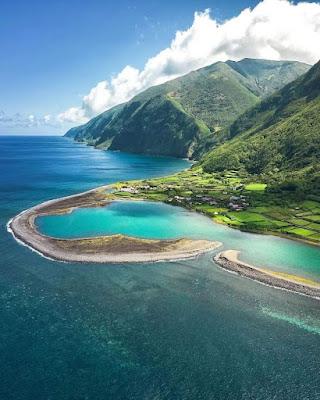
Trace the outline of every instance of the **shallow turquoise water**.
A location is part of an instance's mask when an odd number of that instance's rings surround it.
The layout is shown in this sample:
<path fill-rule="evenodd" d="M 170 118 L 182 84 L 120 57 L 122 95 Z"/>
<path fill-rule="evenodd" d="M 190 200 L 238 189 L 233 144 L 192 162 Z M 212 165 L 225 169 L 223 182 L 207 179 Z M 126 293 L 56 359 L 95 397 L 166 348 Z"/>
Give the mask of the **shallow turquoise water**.
<path fill-rule="evenodd" d="M 320 248 L 270 236 L 248 234 L 214 223 L 208 218 L 200 214 L 177 207 L 158 202 L 116 201 L 105 207 L 101 208 L 84 208 L 75 210 L 70 214 L 39 217 L 37 223 L 40 231 L 49 236 L 60 238 L 77 238 L 103 235 L 120 234 L 144 238 L 167 239 L 185 237 L 199 239 L 209 239 L 222 241 L 225 248 L 230 248 L 240 250 L 242 259 L 263 266 L 268 266 L 283 271 L 295 273 L 316 279 L 320 281 Z"/>
<path fill-rule="evenodd" d="M 188 166 L 186 161 L 100 151 L 62 138 L 46 137 L 0 137 L 0 358 L 2 365 L 0 384 L 0 399 L 7 400 L 155 400 L 316 400 L 320 399 L 320 320 L 319 301 L 274 289 L 228 273 L 215 265 L 209 253 L 193 259 L 168 263 L 114 265 L 61 263 L 50 261 L 20 245 L 6 231 L 6 222 L 20 211 L 46 200 L 68 195 L 117 181 L 169 174 Z M 305 267 L 310 263 L 315 270 L 318 252 L 308 246 L 276 238 L 246 234 L 214 224 L 216 235 L 229 247 L 239 246 L 250 259 L 259 258 L 266 263 L 272 260 L 283 267 L 288 259 Z"/>
<path fill-rule="evenodd" d="M 212 229 L 212 224 L 209 219 L 199 214 L 187 211 L 180 207 L 171 206 L 164 203 L 144 201 L 114 201 L 108 206 L 101 208 L 82 208 L 75 210 L 70 214 L 42 216 L 37 219 L 38 226 L 43 233 L 50 236 L 61 238 L 75 238 L 80 237 L 116 234 L 121 234 L 143 238 L 164 239 L 182 237 L 202 237 L 210 234 L 210 229 Z"/>

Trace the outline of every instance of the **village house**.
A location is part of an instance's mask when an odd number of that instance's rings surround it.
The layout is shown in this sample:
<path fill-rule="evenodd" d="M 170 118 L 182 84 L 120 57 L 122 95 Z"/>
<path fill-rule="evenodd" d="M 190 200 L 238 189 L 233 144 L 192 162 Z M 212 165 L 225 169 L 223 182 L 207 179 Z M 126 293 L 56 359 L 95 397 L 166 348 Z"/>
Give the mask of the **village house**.
<path fill-rule="evenodd" d="M 245 207 L 242 205 L 233 203 L 229 203 L 228 206 L 230 210 L 235 211 L 239 211 L 244 210 Z"/>
<path fill-rule="evenodd" d="M 136 194 L 140 192 L 135 188 L 133 187 L 123 187 L 118 191 L 123 192 L 130 193 L 132 194 Z"/>
<path fill-rule="evenodd" d="M 249 205 L 250 204 L 246 201 L 246 197 L 244 196 L 231 196 L 229 199 L 228 209 L 235 211 L 240 211 L 246 209 Z"/>

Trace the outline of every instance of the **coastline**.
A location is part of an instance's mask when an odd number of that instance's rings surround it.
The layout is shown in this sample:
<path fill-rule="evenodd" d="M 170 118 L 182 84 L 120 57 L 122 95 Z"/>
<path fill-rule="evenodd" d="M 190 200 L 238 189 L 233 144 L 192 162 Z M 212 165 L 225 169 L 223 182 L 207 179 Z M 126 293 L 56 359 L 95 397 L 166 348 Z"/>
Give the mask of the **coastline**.
<path fill-rule="evenodd" d="M 142 239 L 121 235 L 100 236 L 96 237 L 75 239 L 57 239 L 41 234 L 36 227 L 35 220 L 38 216 L 53 214 L 64 214 L 80 207 L 100 207 L 105 206 L 112 201 L 106 198 L 102 192 L 110 186 L 106 185 L 82 193 L 47 201 L 22 212 L 10 220 L 7 225 L 7 229 L 19 243 L 28 247 L 42 256 L 54 261 L 92 263 L 124 263 L 129 262 L 138 263 L 164 261 L 193 258 L 203 253 L 214 250 L 221 246 L 220 242 L 204 240 L 183 239 L 163 240 Z"/>
<path fill-rule="evenodd" d="M 228 271 L 236 274 L 275 288 L 286 290 L 320 300 L 320 283 L 305 279 L 301 277 L 293 275 L 281 273 L 277 271 L 273 271 L 256 267 L 239 260 L 239 256 L 240 252 L 235 250 L 229 250 L 218 253 L 213 259 L 219 266 Z"/>
<path fill-rule="evenodd" d="M 275 231 L 269 230 L 263 231 L 241 228 L 237 226 L 228 224 L 228 223 L 214 219 L 211 214 L 204 211 L 200 211 L 194 208 L 190 207 L 186 207 L 183 205 L 179 205 L 187 210 L 199 213 L 208 217 L 212 220 L 213 223 L 225 226 L 231 229 L 243 232 L 248 233 L 267 236 L 268 235 L 277 237 L 288 240 L 305 244 L 316 247 L 320 247 L 320 242 L 318 242 L 297 236 L 287 234 Z"/>
<path fill-rule="evenodd" d="M 103 263 L 146 262 L 166 261 L 193 258 L 203 253 L 215 250 L 221 246 L 221 242 L 205 240 L 183 239 L 160 240 L 136 238 L 123 235 L 114 235 L 72 239 L 59 239 L 50 237 L 40 233 L 35 223 L 36 217 L 44 215 L 54 215 L 71 213 L 75 209 L 85 207 L 103 207 L 115 200 L 122 201 L 116 196 L 106 196 L 106 191 L 113 188 L 113 183 L 88 190 L 84 192 L 47 201 L 23 211 L 7 223 L 7 231 L 21 244 L 36 252 L 40 255 L 51 260 L 64 262 Z M 319 244 L 298 238 L 290 237 L 269 231 L 267 232 L 254 232 L 254 233 L 275 235 L 286 239 L 299 241 L 311 245 L 319 246 Z M 227 262 L 248 267 L 258 272 L 260 269 L 247 265 L 234 258 Z M 151 200 L 146 197 L 142 196 L 129 199 L 136 201 Z M 259 282 L 260 277 L 252 276 L 246 276 Z M 243 275 L 243 270 L 237 271 L 233 266 L 233 271 Z M 222 223 L 230 228 L 238 229 L 239 228 Z M 284 279 L 281 278 L 280 287 Z M 188 210 L 193 208 L 184 207 Z M 242 230 L 246 233 L 251 231 Z M 231 270 L 230 266 L 225 268 Z M 277 287 L 276 283 L 271 285 Z M 214 220 L 213 223 L 220 223 Z M 205 212 L 199 212 L 205 215 Z"/>

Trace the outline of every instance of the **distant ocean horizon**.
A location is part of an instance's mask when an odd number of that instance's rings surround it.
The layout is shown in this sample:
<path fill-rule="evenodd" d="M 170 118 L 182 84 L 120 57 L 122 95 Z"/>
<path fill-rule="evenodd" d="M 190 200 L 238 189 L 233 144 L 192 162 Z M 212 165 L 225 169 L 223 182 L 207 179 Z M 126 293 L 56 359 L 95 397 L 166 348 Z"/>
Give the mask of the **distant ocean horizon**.
<path fill-rule="evenodd" d="M 274 289 L 228 273 L 214 265 L 207 253 L 193 260 L 147 264 L 101 265 L 60 263 L 48 260 L 18 244 L 6 230 L 8 220 L 23 210 L 46 200 L 76 193 L 120 180 L 140 179 L 172 174 L 190 166 L 189 161 L 163 157 L 154 157 L 98 150 L 57 135 L 0 135 L 0 319 L 0 355 L 3 365 L 0 383 L 0 398 L 5 400 L 64 399 L 182 399 L 186 400 L 209 399 L 286 399 L 295 400 L 320 398 L 319 354 L 320 338 L 319 301 Z M 283 248 L 268 257 L 271 265 L 289 260 L 286 268 L 303 269 L 307 275 L 320 278 L 320 266 L 316 265 L 320 249 L 272 237 L 256 237 L 224 227 L 216 227 L 224 242 L 248 247 L 248 256 L 260 261 L 268 248 L 277 249 L 282 242 Z"/>

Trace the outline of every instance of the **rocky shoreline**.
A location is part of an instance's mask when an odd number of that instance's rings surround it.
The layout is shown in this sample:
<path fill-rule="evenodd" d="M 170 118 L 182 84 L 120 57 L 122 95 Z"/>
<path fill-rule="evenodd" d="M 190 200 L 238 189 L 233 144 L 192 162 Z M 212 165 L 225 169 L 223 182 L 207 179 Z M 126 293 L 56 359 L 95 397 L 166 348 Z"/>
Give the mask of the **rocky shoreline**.
<path fill-rule="evenodd" d="M 315 298 L 320 300 L 320 283 L 311 281 L 309 283 L 303 282 L 303 278 L 292 275 L 288 278 L 280 277 L 281 274 L 274 271 L 258 268 L 243 262 L 238 259 L 239 251 L 231 250 L 226 250 L 228 251 L 221 252 L 214 257 L 214 261 L 221 267 L 229 271 L 245 277 L 273 287 L 282 289 Z M 302 282 L 298 282 L 300 278 Z"/>
<path fill-rule="evenodd" d="M 53 214 L 64 214 L 80 207 L 98 207 L 105 206 L 110 202 L 103 193 L 109 186 L 104 186 L 83 193 L 58 199 L 48 201 L 24 211 L 9 221 L 7 228 L 17 241 L 37 252 L 43 256 L 57 261 L 72 262 L 95 263 L 156 262 L 190 258 L 195 257 L 205 252 L 211 251 L 221 246 L 220 242 L 201 240 L 184 239 L 164 240 L 139 239 L 122 235 L 101 236 L 89 238 L 73 239 L 58 239 L 46 236 L 39 232 L 34 220 L 39 216 Z"/>

